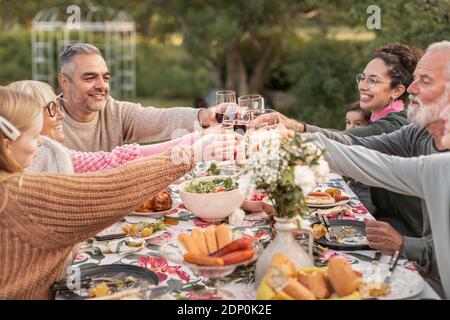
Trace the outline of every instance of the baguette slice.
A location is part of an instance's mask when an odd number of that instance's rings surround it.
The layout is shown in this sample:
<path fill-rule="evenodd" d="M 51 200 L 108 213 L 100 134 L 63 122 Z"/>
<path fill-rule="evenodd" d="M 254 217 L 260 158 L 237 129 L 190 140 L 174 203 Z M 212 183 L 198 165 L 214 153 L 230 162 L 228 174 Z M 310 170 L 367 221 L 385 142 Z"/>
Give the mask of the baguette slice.
<path fill-rule="evenodd" d="M 189 253 L 197 254 L 201 254 L 201 252 L 194 239 L 189 235 L 184 233 L 180 233 L 178 236 L 178 239 L 185 248 Z"/>
<path fill-rule="evenodd" d="M 295 266 L 287 256 L 283 253 L 276 253 L 272 258 L 271 265 L 270 263 L 269 269 L 276 269 L 286 277 L 295 277 L 297 272 L 297 270 Z"/>
<path fill-rule="evenodd" d="M 216 234 L 217 245 L 218 249 L 220 249 L 228 244 L 232 242 L 231 234 L 231 230 L 229 226 L 224 224 L 220 224 L 222 225 L 217 226 L 215 230 Z"/>
<path fill-rule="evenodd" d="M 209 254 L 206 241 L 204 234 L 204 231 L 198 228 L 195 228 L 191 233 L 191 235 L 195 241 L 200 250 L 200 251 L 203 255 L 207 255 Z"/>
<path fill-rule="evenodd" d="M 215 232 L 215 228 L 214 226 L 210 226 L 206 228 L 205 232 L 205 236 L 208 250 L 208 254 L 210 254 L 215 252 L 218 250 L 216 236 Z"/>
<path fill-rule="evenodd" d="M 331 283 L 334 290 L 340 297 L 348 295 L 352 293 L 358 289 L 361 280 L 351 267 L 347 260 L 342 257 L 333 257 L 329 260 L 328 269 L 328 277 Z"/>
<path fill-rule="evenodd" d="M 313 294 L 314 294 L 316 298 L 320 299 L 324 299 L 328 298 L 331 294 L 331 293 L 327 285 L 326 277 L 323 273 L 318 271 L 313 271 L 309 276 L 309 282 L 308 280 L 309 285 L 308 287 Z"/>
<path fill-rule="evenodd" d="M 292 278 L 289 278 L 287 283 L 283 289 L 284 292 L 290 296 L 297 300 L 316 300 L 315 296 L 314 295 L 311 291 L 296 280 Z"/>

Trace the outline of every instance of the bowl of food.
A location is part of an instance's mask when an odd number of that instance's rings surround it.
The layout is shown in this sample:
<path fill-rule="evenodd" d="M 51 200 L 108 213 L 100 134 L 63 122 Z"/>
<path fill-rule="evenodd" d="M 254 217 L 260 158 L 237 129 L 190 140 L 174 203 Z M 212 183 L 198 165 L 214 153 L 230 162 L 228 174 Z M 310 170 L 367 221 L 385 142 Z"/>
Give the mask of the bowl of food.
<path fill-rule="evenodd" d="M 185 207 L 195 215 L 204 220 L 209 221 L 220 221 L 226 218 L 242 205 L 245 199 L 238 189 L 238 185 L 231 177 L 223 176 L 210 176 L 208 177 L 202 177 L 183 182 L 179 187 L 179 193 Z"/>
<path fill-rule="evenodd" d="M 267 195 L 260 193 L 256 193 L 249 199 L 244 201 L 241 207 L 244 211 L 251 213 L 255 213 L 264 211 L 263 208 L 263 199 L 267 197 Z"/>
<path fill-rule="evenodd" d="M 229 225 L 224 224 L 217 226 L 211 226 L 205 229 L 197 228 L 188 233 L 180 233 L 177 240 L 170 241 L 162 245 L 159 250 L 162 256 L 172 262 L 187 266 L 200 277 L 209 278 L 220 278 L 230 274 L 236 269 L 236 267 L 250 264 L 257 260 L 263 249 L 262 245 L 253 239 L 243 236 L 234 238 L 238 233 L 233 233 Z"/>

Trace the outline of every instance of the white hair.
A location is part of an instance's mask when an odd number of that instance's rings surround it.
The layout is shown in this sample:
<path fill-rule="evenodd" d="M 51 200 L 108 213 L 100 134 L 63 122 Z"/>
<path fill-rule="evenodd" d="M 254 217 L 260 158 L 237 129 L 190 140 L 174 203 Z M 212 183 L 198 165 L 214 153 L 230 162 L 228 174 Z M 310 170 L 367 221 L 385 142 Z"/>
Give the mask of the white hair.
<path fill-rule="evenodd" d="M 446 73 L 447 79 L 447 81 L 450 81 L 450 41 L 444 40 L 442 41 L 433 43 L 427 47 L 425 54 L 430 53 L 434 53 L 440 51 L 447 51 L 448 56 Z"/>

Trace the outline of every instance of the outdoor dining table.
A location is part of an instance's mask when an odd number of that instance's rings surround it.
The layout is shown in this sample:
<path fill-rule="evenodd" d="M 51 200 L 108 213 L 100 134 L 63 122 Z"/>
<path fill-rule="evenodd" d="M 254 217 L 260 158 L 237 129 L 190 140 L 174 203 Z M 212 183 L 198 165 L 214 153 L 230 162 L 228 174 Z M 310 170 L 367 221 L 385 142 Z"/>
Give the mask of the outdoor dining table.
<path fill-rule="evenodd" d="M 92 238 L 83 243 L 75 259 L 68 270 L 82 270 L 89 267 L 113 264 L 122 264 L 139 266 L 153 271 L 159 278 L 159 287 L 166 287 L 165 293 L 160 299 L 194 299 L 211 300 L 219 298 L 214 290 L 204 284 L 202 279 L 196 276 L 187 266 L 179 265 L 167 260 L 159 254 L 159 247 L 168 241 L 176 239 L 179 233 L 191 231 L 194 227 L 205 227 L 213 223 L 201 220 L 191 213 L 182 204 L 177 190 L 178 182 L 170 186 L 173 200 L 181 204 L 166 215 L 176 224 L 148 239 L 143 247 L 132 250 L 118 250 L 118 252 L 106 253 L 99 252 L 99 243 Z M 226 291 L 230 299 L 247 300 L 256 300 L 256 288 L 254 280 L 254 265 L 238 268 L 231 274 L 221 279 L 221 290 Z M 237 227 L 243 232 L 264 242 L 270 241 L 274 237 L 269 217 L 262 211 L 261 213 L 247 214 L 243 224 Z M 342 255 L 354 264 L 370 262 L 376 252 L 372 250 L 336 251 L 317 246 L 314 249 L 314 258 L 316 266 L 323 266 L 332 255 Z M 350 196 L 349 204 L 354 214 L 351 220 L 375 219 L 366 209 L 348 186 L 342 177 L 336 174 L 330 174 L 325 185 L 342 189 Z M 431 287 L 425 282 L 423 291 L 410 299 L 439 299 L 439 297 Z M 140 217 L 127 217 L 109 228 L 119 230 L 127 221 L 148 220 Z M 398 267 L 414 270 L 413 263 L 401 258 L 398 263 Z M 387 263 L 391 256 L 383 256 L 380 263 Z"/>

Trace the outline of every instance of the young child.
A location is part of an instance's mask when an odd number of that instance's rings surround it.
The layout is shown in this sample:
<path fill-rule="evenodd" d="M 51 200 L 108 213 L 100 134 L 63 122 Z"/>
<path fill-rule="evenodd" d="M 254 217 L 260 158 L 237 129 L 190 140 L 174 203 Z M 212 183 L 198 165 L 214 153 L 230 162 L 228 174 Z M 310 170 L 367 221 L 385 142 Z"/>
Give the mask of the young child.
<path fill-rule="evenodd" d="M 369 123 L 371 116 L 371 112 L 365 110 L 361 108 L 359 102 L 355 102 L 348 107 L 346 115 L 346 130 L 357 128 L 367 127 Z M 352 179 L 349 179 L 348 184 L 352 190 L 358 197 L 363 204 L 369 212 L 374 213 L 375 211 L 375 207 L 371 201 L 370 192 L 369 187 L 356 181 Z"/>
<path fill-rule="evenodd" d="M 363 110 L 360 106 L 359 102 L 355 102 L 348 107 L 346 115 L 346 130 L 352 129 L 355 128 L 367 127 L 369 123 L 371 115 L 370 111 Z"/>

